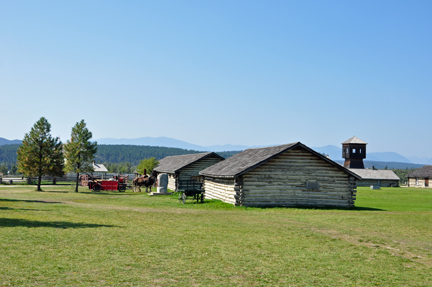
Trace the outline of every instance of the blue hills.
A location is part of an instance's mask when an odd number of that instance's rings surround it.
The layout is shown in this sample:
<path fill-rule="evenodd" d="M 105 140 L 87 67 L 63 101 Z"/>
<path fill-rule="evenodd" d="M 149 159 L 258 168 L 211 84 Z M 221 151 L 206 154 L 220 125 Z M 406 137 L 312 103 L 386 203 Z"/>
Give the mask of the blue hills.
<path fill-rule="evenodd" d="M 23 142 L 20 140 L 10 140 L 3 138 L 0 137 L 0 147 L 1 145 L 16 144 L 20 144 Z"/>
<path fill-rule="evenodd" d="M 211 151 L 215 152 L 230 151 L 241 151 L 249 148 L 264 147 L 264 145 L 258 146 L 232 145 L 229 144 L 225 145 L 202 146 L 171 138 L 165 137 L 140 137 L 142 138 L 130 139 L 125 139 L 103 138 L 97 140 L 98 144 L 107 144 L 114 145 L 118 144 L 129 145 L 141 145 L 158 146 L 178 148 L 200 151 Z M 368 152 L 367 157 L 365 161 L 382 162 L 394 162 L 415 164 L 428 164 L 425 162 L 420 162 L 412 161 L 406 157 L 394 152 Z M 342 151 L 341 147 L 330 145 L 322 147 L 312 147 L 315 151 L 329 155 L 332 160 L 339 161 L 343 160 L 342 157 Z M 431 161 L 432 165 L 432 159 L 425 159 Z"/>

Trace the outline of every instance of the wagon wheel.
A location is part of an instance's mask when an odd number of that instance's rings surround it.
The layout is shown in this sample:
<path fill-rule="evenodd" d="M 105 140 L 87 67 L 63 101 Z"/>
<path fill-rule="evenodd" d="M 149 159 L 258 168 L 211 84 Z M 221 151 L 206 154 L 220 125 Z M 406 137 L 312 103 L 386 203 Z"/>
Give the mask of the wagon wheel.
<path fill-rule="evenodd" d="M 126 186 L 122 184 L 120 184 L 118 188 L 119 192 L 125 192 L 126 190 Z"/>
<path fill-rule="evenodd" d="M 184 193 L 182 193 L 182 203 L 185 204 L 186 196 L 186 194 Z"/>
<path fill-rule="evenodd" d="M 101 190 L 101 186 L 98 184 L 97 184 L 93 186 L 93 191 L 95 191 L 99 192 Z"/>

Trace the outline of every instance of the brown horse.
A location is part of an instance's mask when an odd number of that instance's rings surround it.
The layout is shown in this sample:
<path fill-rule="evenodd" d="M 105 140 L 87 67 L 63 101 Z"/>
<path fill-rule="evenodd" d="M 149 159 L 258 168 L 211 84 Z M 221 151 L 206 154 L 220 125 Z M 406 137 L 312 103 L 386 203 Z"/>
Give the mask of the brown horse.
<path fill-rule="evenodd" d="M 148 191 L 149 186 L 151 192 L 151 187 L 156 181 L 157 176 L 157 172 L 155 171 L 153 171 L 150 177 L 147 175 L 146 175 L 142 177 L 135 178 L 133 181 L 133 191 L 136 192 L 141 192 L 140 186 L 145 186 L 146 188 L 146 194 Z"/>

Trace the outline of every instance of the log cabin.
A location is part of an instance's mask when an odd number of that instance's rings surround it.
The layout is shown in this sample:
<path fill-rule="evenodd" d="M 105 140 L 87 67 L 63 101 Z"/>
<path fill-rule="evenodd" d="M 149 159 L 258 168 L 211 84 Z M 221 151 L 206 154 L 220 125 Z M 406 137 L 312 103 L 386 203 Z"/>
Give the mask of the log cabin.
<path fill-rule="evenodd" d="M 421 168 L 418 169 L 411 172 L 407 175 L 408 181 L 408 186 L 411 187 L 415 187 L 432 188 L 432 185 L 430 184 L 430 180 L 432 177 L 432 165 L 426 165 Z"/>
<path fill-rule="evenodd" d="M 199 172 L 204 169 L 217 163 L 225 159 L 216 153 L 212 152 L 208 152 L 202 153 L 191 154 L 172 156 L 168 156 L 160 160 L 158 166 L 154 170 L 159 173 L 168 173 L 168 189 L 173 191 L 177 191 L 178 185 L 178 180 L 199 180 Z"/>
<path fill-rule="evenodd" d="M 301 143 L 297 142 L 289 144 L 262 148 L 248 149 L 203 170 L 199 173 L 204 177 L 205 198 L 210 199 L 218 199 L 237 206 L 303 206 L 326 207 L 339 207 L 346 208 L 353 207 L 356 193 L 356 181 L 360 177 L 343 166 L 331 160 Z"/>
<path fill-rule="evenodd" d="M 400 178 L 391 170 L 386 170 L 364 169 L 348 169 L 351 171 L 361 177 L 361 179 L 356 181 L 357 186 L 368 186 L 389 187 L 395 187 L 399 186 Z"/>

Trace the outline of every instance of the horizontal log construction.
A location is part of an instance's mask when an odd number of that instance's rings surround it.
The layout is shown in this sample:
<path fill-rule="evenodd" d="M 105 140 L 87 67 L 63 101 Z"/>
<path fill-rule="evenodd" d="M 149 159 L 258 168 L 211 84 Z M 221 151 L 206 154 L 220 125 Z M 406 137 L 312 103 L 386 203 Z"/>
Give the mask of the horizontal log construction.
<path fill-rule="evenodd" d="M 209 156 L 211 157 L 203 158 L 193 163 L 182 168 L 175 174 L 173 173 L 169 174 L 168 181 L 168 189 L 177 191 L 178 181 L 179 180 L 191 180 L 193 175 L 194 176 L 199 176 L 199 172 L 204 169 L 208 167 L 217 163 L 222 160 L 218 157 L 217 157 Z"/>
<path fill-rule="evenodd" d="M 243 174 L 241 179 L 206 178 L 205 183 L 206 198 L 216 198 L 236 205 L 253 206 L 324 206 L 350 207 L 354 205 L 356 189 L 356 181 L 353 176 L 319 157 L 302 148 L 289 150 Z M 319 186 L 318 190 L 307 188 L 307 181 Z"/>

